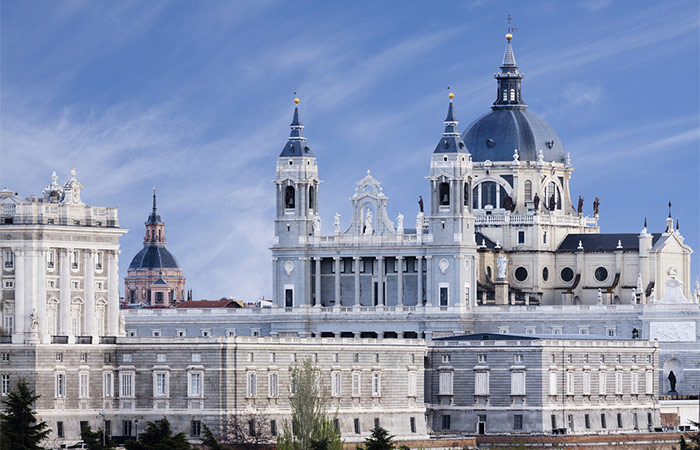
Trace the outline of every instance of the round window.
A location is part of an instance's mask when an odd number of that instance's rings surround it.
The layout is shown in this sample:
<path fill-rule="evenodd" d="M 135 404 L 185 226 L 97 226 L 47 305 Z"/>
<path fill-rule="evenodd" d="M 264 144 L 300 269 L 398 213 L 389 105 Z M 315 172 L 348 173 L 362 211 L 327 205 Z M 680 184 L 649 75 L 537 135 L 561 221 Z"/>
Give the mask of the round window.
<path fill-rule="evenodd" d="M 544 267 L 542 271 L 542 277 L 544 281 L 547 281 L 548 279 L 548 268 L 546 267 Z"/>
<path fill-rule="evenodd" d="M 608 277 L 608 272 L 606 268 L 602 267 L 598 267 L 595 271 L 595 277 L 597 281 L 601 282 L 605 281 Z"/>
<path fill-rule="evenodd" d="M 563 268 L 560 275 L 562 280 L 566 282 L 571 282 L 569 281 L 573 280 L 574 274 L 573 270 L 569 267 L 565 267 L 564 270 Z"/>
<path fill-rule="evenodd" d="M 518 267 L 515 271 L 515 277 L 517 281 L 522 282 L 526 280 L 528 276 L 528 272 L 526 268 L 522 267 Z"/>

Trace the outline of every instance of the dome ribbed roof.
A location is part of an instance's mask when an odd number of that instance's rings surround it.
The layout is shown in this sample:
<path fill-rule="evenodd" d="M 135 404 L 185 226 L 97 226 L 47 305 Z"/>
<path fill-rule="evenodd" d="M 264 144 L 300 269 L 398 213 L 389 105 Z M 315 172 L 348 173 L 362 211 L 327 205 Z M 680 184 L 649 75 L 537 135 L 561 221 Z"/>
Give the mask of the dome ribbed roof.
<path fill-rule="evenodd" d="M 128 270 L 170 269 L 180 269 L 180 266 L 174 256 L 163 246 L 153 245 L 155 246 L 144 246 L 140 252 L 133 258 L 129 266 Z"/>
<path fill-rule="evenodd" d="M 495 109 L 474 121 L 463 134 L 464 142 L 472 156 L 472 160 L 476 162 L 491 161 L 513 161 L 514 150 L 518 149 L 521 161 L 537 161 L 539 151 L 542 150 L 545 163 L 553 161 L 560 163 L 564 163 L 566 159 L 564 148 L 560 138 L 550 125 L 541 118 L 525 109 Z"/>

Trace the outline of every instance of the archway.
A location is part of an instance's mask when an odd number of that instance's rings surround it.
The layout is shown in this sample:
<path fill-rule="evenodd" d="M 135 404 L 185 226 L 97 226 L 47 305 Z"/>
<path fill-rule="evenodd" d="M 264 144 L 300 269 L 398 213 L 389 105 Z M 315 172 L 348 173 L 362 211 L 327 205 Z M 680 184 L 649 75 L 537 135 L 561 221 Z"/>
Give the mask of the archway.
<path fill-rule="evenodd" d="M 665 395 L 671 391 L 671 385 L 669 378 L 670 373 L 673 372 L 676 381 L 675 386 L 675 390 L 679 392 L 683 390 L 683 365 L 677 358 L 669 358 L 663 363 L 662 378 L 663 388 L 661 393 Z"/>

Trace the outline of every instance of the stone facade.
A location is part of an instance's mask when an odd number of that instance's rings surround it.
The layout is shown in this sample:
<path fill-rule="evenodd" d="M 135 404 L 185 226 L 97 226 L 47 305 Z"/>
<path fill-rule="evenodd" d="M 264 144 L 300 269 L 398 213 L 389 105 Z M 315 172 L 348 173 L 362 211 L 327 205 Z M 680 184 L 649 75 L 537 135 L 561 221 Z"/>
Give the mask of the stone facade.
<path fill-rule="evenodd" d="M 97 342 L 100 336 L 117 336 L 119 329 L 119 308 L 118 273 L 119 239 L 127 230 L 119 228 L 117 208 L 85 206 L 80 196 L 83 185 L 77 180 L 74 168 L 70 180 L 63 186 L 57 184 L 58 177 L 54 174 L 42 197 L 31 196 L 23 199 L 7 190 L 0 191 L 0 204 L 2 208 L 2 221 L 0 225 L 0 257 L 2 292 L 1 325 L 5 336 L 11 336 L 12 343 L 39 342 L 45 344 L 52 341 L 73 343 L 77 340 Z"/>
<path fill-rule="evenodd" d="M 484 434 L 575 433 L 579 434 L 651 431 L 660 425 L 657 391 L 656 363 L 658 344 L 641 341 L 574 339 L 542 339 L 492 334 L 479 334 L 437 340 L 432 343 L 426 368 L 426 402 L 429 406 L 429 427 L 436 434 Z"/>
<path fill-rule="evenodd" d="M 236 415 L 263 415 L 270 428 L 280 431 L 285 420 L 289 421 L 290 367 L 308 357 L 320 371 L 322 388 L 328 392 L 331 413 L 337 413 L 337 424 L 347 441 L 363 441 L 377 422 L 401 439 L 419 439 L 427 437 L 423 394 L 425 342 L 416 340 L 396 341 L 390 344 L 373 340 L 293 338 L 187 338 L 163 340 L 148 338 L 118 338 L 114 344 L 90 345 L 26 345 L 10 344 L 0 345 L 0 379 L 11 389 L 20 376 L 26 378 L 41 397 L 37 403 L 37 412 L 52 428 L 56 444 L 78 441 L 81 422 L 86 422 L 94 428 L 105 426 L 113 436 L 136 435 L 138 425 L 167 416 L 176 431 L 184 431 L 193 442 L 198 441 L 204 423 L 216 433 L 225 432 L 229 417 Z"/>

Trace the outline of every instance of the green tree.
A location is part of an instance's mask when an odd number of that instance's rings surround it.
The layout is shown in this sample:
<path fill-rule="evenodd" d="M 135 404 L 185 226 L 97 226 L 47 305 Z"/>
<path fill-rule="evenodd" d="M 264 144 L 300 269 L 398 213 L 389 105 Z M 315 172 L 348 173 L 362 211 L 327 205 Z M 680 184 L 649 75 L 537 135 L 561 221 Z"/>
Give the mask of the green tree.
<path fill-rule="evenodd" d="M 81 440 L 85 443 L 88 450 L 105 450 L 112 449 L 116 446 L 111 437 L 107 435 L 103 435 L 103 430 L 99 429 L 95 431 L 92 431 L 90 426 L 87 426 L 81 430 Z M 103 438 L 104 436 L 104 447 L 103 444 Z"/>
<path fill-rule="evenodd" d="M 335 415 L 331 416 L 329 412 L 329 396 L 327 390 L 322 388 L 320 372 L 313 364 L 310 358 L 306 358 L 298 365 L 290 366 L 292 393 L 290 397 L 290 404 L 292 416 L 291 424 L 285 420 L 282 432 L 278 438 L 277 444 L 278 450 L 341 450 L 343 445 L 340 432 L 335 425 Z"/>
<path fill-rule="evenodd" d="M 222 450 L 222 448 L 218 441 L 209 428 L 205 425 L 203 425 L 203 434 L 204 438 L 202 444 L 209 450 Z"/>
<path fill-rule="evenodd" d="M 148 422 L 145 431 L 138 435 L 136 440 L 127 441 L 125 444 L 126 450 L 191 450 L 191 447 L 184 433 L 173 434 L 169 421 L 165 418 L 152 422 Z"/>
<path fill-rule="evenodd" d="M 700 423 L 692 421 L 690 421 L 692 425 L 699 429 L 697 432 L 686 433 L 680 437 L 680 446 L 681 450 L 700 450 Z"/>
<path fill-rule="evenodd" d="M 50 432 L 47 424 L 43 421 L 39 421 L 33 408 L 35 401 L 40 397 L 29 387 L 24 379 L 20 378 L 15 389 L 8 394 L 7 399 L 2 402 L 5 406 L 4 410 L 0 415 L 0 450 L 37 450 L 42 448 L 39 444 L 49 436 Z"/>
<path fill-rule="evenodd" d="M 394 448 L 393 443 L 393 436 L 389 435 L 388 431 L 381 427 L 375 427 L 371 432 L 370 437 L 365 440 L 364 445 L 364 450 L 390 450 Z"/>

